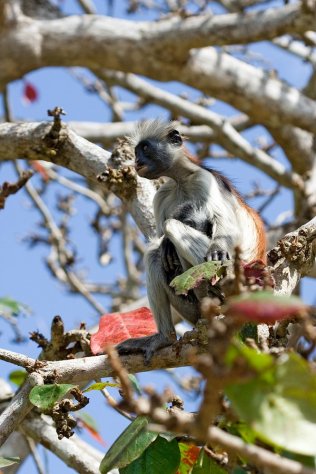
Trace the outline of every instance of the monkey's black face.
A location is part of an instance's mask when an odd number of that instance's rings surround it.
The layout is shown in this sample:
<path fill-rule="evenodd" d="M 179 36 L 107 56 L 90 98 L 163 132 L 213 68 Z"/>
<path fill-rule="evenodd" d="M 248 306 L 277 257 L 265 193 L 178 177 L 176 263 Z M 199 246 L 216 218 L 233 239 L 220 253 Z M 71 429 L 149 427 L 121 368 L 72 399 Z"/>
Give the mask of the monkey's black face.
<path fill-rule="evenodd" d="M 154 138 L 150 138 L 140 141 L 135 148 L 135 167 L 139 176 L 149 179 L 156 179 L 162 176 L 168 176 L 167 172 L 172 166 L 174 158 L 172 152 L 173 147 L 177 148 L 182 145 L 182 140 L 178 131 L 172 130 L 168 135 L 166 141 L 160 141 Z M 172 145 L 171 150 L 169 145 Z"/>

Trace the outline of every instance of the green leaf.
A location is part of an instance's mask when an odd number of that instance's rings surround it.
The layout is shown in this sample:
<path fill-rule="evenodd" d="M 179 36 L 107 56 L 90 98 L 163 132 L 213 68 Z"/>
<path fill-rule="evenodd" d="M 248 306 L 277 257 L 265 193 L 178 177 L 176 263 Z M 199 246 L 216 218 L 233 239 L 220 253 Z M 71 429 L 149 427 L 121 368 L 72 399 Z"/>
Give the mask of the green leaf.
<path fill-rule="evenodd" d="M 251 380 L 246 382 L 231 385 L 224 390 L 231 401 L 233 407 L 242 420 L 249 424 L 256 434 L 258 438 L 269 444 L 297 453 L 308 456 L 316 456 L 316 374 L 312 372 L 307 362 L 297 354 L 291 353 L 281 357 L 271 366 L 261 372 Z"/>
<path fill-rule="evenodd" d="M 21 462 L 19 457 L 14 457 L 0 456 L 0 468 L 2 468 L 10 466 L 13 464 Z"/>
<path fill-rule="evenodd" d="M 13 370 L 9 375 L 9 380 L 13 383 L 18 386 L 21 386 L 25 380 L 27 376 L 27 372 L 24 370 Z"/>
<path fill-rule="evenodd" d="M 227 471 L 216 463 L 212 458 L 207 455 L 204 449 L 201 449 L 200 455 L 196 463 L 191 472 L 193 474 L 227 474 Z"/>
<path fill-rule="evenodd" d="M 136 376 L 133 374 L 128 374 L 129 379 L 132 385 L 133 389 L 136 394 L 140 395 L 142 394 L 142 390 L 138 380 Z"/>
<path fill-rule="evenodd" d="M 225 266 L 220 262 L 214 261 L 212 262 L 206 262 L 196 266 L 192 267 L 182 274 L 176 277 L 171 281 L 170 286 L 175 288 L 176 294 L 181 295 L 179 294 L 187 295 L 188 291 L 195 288 L 201 284 L 203 280 L 210 281 L 215 277 L 220 277 L 225 271 Z"/>
<path fill-rule="evenodd" d="M 105 474 L 114 467 L 121 468 L 126 466 L 139 457 L 150 444 L 157 438 L 158 434 L 153 432 L 147 431 L 148 419 L 143 416 L 138 416 L 121 434 L 108 451 L 102 460 L 100 467 L 101 474 Z"/>
<path fill-rule="evenodd" d="M 22 303 L 12 299 L 8 297 L 2 297 L 4 298 L 0 298 L 0 314 L 9 315 L 7 316 L 15 317 L 21 314 L 27 315 L 31 314 L 31 309 L 26 305 Z"/>
<path fill-rule="evenodd" d="M 64 397 L 75 385 L 69 384 L 46 384 L 48 385 L 37 386 L 33 387 L 30 393 L 29 398 L 32 404 L 45 411 L 51 409 L 57 401 Z"/>
<path fill-rule="evenodd" d="M 316 468 L 316 457 L 314 456 L 306 456 L 295 453 L 294 453 L 287 451 L 283 451 L 279 453 L 279 454 L 283 456 L 296 461 L 302 464 L 307 467 L 314 469 Z"/>
<path fill-rule="evenodd" d="M 219 427 L 223 427 L 226 431 L 235 436 L 241 437 L 247 444 L 255 444 L 256 440 L 256 435 L 249 425 L 243 422 L 228 422 L 225 420 L 223 420 L 223 425 Z"/>
<path fill-rule="evenodd" d="M 265 371 L 271 367 L 275 365 L 275 359 L 269 354 L 261 353 L 257 351 L 257 350 L 246 345 L 237 339 L 235 339 L 228 349 L 225 356 L 225 362 L 230 368 L 239 356 L 246 360 L 250 367 L 254 370 L 259 373 Z"/>
<path fill-rule="evenodd" d="M 91 385 L 84 390 L 83 389 L 83 393 L 95 390 L 101 390 L 107 387 L 119 387 L 119 384 L 115 383 L 107 382 L 98 382 Z"/>
<path fill-rule="evenodd" d="M 119 469 L 120 474 L 176 474 L 180 460 L 180 452 L 176 438 L 170 442 L 163 438 L 158 436 L 154 442 L 143 452 L 143 454 L 126 467 Z"/>

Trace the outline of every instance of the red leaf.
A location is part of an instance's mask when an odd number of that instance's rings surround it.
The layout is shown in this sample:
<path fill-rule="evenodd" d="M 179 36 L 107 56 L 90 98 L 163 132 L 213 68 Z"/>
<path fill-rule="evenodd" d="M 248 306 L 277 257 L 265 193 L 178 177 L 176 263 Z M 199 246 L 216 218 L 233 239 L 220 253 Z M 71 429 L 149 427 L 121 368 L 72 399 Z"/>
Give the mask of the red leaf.
<path fill-rule="evenodd" d="M 148 308 L 143 307 L 130 312 L 109 314 L 101 316 L 99 324 L 99 330 L 95 333 L 91 335 L 91 340 L 90 345 L 92 353 L 96 355 L 104 352 L 104 348 L 109 344 L 115 345 L 123 341 L 132 337 L 143 337 L 157 332 L 157 328 L 151 312 Z"/>
<path fill-rule="evenodd" d="M 35 102 L 38 98 L 38 92 L 36 88 L 30 82 L 26 81 L 24 82 L 23 97 L 23 98 L 26 103 L 31 103 Z"/>
<path fill-rule="evenodd" d="M 267 266 L 262 260 L 258 259 L 259 260 L 254 260 L 248 263 L 242 262 L 242 265 L 246 279 L 249 280 L 250 278 L 255 279 L 255 283 L 258 285 L 263 286 L 265 280 L 272 287 L 274 287 L 274 281 L 268 270 Z"/>
<path fill-rule="evenodd" d="M 93 439 L 94 439 L 101 444 L 101 445 L 106 446 L 107 444 L 100 434 L 99 432 L 92 428 L 93 427 L 81 419 L 77 421 L 77 422 L 79 426 L 87 430 Z"/>
<path fill-rule="evenodd" d="M 200 453 L 200 448 L 195 445 L 184 443 L 179 443 L 179 447 L 181 455 L 181 458 L 179 467 L 176 474 L 186 474 L 190 473 L 198 458 Z"/>
<path fill-rule="evenodd" d="M 306 311 L 307 307 L 299 298 L 292 296 L 285 296 L 273 295 L 273 293 L 268 291 L 261 291 L 259 292 L 244 295 L 230 299 L 227 309 L 226 314 L 241 321 L 272 324 L 280 320 L 293 318 Z"/>

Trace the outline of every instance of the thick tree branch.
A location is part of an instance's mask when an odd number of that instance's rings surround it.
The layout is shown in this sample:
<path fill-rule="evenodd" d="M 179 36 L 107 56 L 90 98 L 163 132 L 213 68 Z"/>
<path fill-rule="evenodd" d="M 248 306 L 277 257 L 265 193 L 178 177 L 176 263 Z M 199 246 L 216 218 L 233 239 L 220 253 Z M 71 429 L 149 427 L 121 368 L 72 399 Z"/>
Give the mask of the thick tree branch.
<path fill-rule="evenodd" d="M 105 146 L 112 146 L 114 141 L 123 136 L 131 135 L 137 123 L 136 121 L 124 122 L 109 122 L 105 123 L 95 122 L 73 122 L 71 121 L 66 124 L 76 133 L 86 139 L 95 143 L 101 143 Z M 178 128 L 180 132 L 193 142 L 202 142 L 209 143 L 213 141 L 215 136 L 213 131 L 208 125 L 194 125 L 190 126 L 179 124 Z M 253 126 L 247 116 L 241 114 L 241 115 L 226 119 L 238 132 Z"/>
<path fill-rule="evenodd" d="M 302 94 L 296 89 L 277 79 L 270 77 L 268 73 L 213 48 L 206 48 L 192 52 L 189 60 L 177 74 L 183 82 L 231 104 L 251 117 L 254 122 L 266 125 L 279 126 L 290 124 L 314 133 L 316 132 L 316 103 Z"/>
<path fill-rule="evenodd" d="M 268 261 L 272 269 L 275 281 L 275 294 L 292 294 L 302 276 L 309 274 L 315 264 L 316 248 L 316 216 L 313 219 L 296 230 L 288 234 L 279 241 L 276 247 L 271 250 L 268 255 Z"/>
<path fill-rule="evenodd" d="M 74 16 L 48 21 L 37 21 L 25 17 L 14 31 L 0 35 L 0 43 L 2 74 L 0 83 L 4 84 L 39 66 L 58 65 L 85 65 L 89 67 L 103 66 L 123 70 L 128 56 L 131 64 L 140 62 L 140 52 L 145 58 L 145 51 L 151 51 L 151 56 L 171 58 L 175 56 L 183 59 L 190 49 L 214 45 L 240 44 L 274 38 L 284 34 L 298 34 L 315 28 L 315 7 L 306 8 L 303 3 L 299 2 L 291 5 L 244 14 L 231 14 L 214 16 L 210 14 L 188 17 L 174 16 L 155 23 L 151 22 L 136 22 L 93 15 Z M 103 63 L 106 57 L 107 64 Z M 315 5 L 315 0 L 310 1 Z"/>
<path fill-rule="evenodd" d="M 106 170 L 109 164 L 110 153 L 80 137 L 63 125 L 60 131 L 58 139 L 54 140 L 50 135 L 52 124 L 48 123 L 25 123 L 21 124 L 3 123 L 0 127 L 0 161 L 11 160 L 21 157 L 31 160 L 45 160 L 72 170 L 90 180 L 97 182 L 97 176 Z M 126 180 L 119 184 L 118 189 L 123 193 L 119 196 L 124 198 L 129 211 L 146 237 L 154 236 L 155 230 L 151 205 L 155 191 L 153 184 L 149 181 L 137 177 L 135 172 L 135 184 L 131 190 L 131 183 Z M 128 186 L 126 192 L 124 186 Z"/>
<path fill-rule="evenodd" d="M 190 48 L 212 44 L 210 33 L 211 27 L 204 29 L 199 33 L 201 25 L 200 21 L 208 25 L 208 21 L 221 21 L 226 15 L 218 17 L 190 17 L 186 19 L 173 18 L 154 23 L 138 23 L 89 15 L 81 17 L 76 16 L 50 21 L 25 20 L 17 29 L 0 35 L 0 58 L 2 67 L 0 73 L 0 90 L 10 81 L 21 77 L 28 71 L 47 66 L 85 66 L 93 69 L 102 67 L 145 75 L 162 81 L 179 80 L 230 103 L 246 113 L 259 123 L 278 125 L 288 123 L 316 133 L 316 103 L 280 80 L 270 78 L 267 73 L 212 48 L 196 51 Z M 192 40 L 188 46 L 186 38 L 190 36 L 185 25 L 189 25 L 196 30 L 199 41 Z M 283 6 L 282 11 L 290 11 L 301 8 L 300 4 Z M 315 22 L 315 8 L 305 14 Z M 233 27 L 229 24 L 229 30 L 224 36 L 229 39 L 233 34 Z M 243 25 L 242 30 L 249 40 L 247 33 L 250 29 Z M 168 34 L 175 38 L 171 49 Z M 239 16 L 235 27 L 240 28 L 241 20 Z M 259 18 L 265 18 L 265 13 L 255 14 Z M 220 44 L 215 36 L 216 44 Z"/>
<path fill-rule="evenodd" d="M 33 372 L 27 379 L 20 391 L 16 393 L 12 400 L 5 410 L 1 413 L 0 418 L 0 446 L 6 441 L 9 436 L 20 424 L 25 417 L 33 407 L 33 406 L 29 400 L 29 394 L 34 385 L 38 385 L 43 383 L 43 380 L 40 374 Z"/>
<path fill-rule="evenodd" d="M 46 362 L 31 375 L 31 382 L 26 382 L 21 390 L 12 401 L 0 417 L 0 446 L 17 427 L 32 407 L 28 399 L 29 392 L 34 384 L 33 379 L 38 383 L 44 378 L 48 378 L 58 383 L 72 383 L 76 384 L 115 375 L 106 355 L 99 355 L 101 356 L 88 357 L 80 359 Z M 191 365 L 192 351 L 198 354 L 207 351 L 207 345 L 197 344 L 197 340 L 193 341 L 184 343 L 180 341 L 171 347 L 160 350 L 152 359 L 149 365 L 144 365 L 144 359 L 142 355 L 129 356 L 121 357 L 121 362 L 128 371 L 133 373 L 150 371 L 157 369 L 186 366 Z M 5 360 L 9 362 L 16 363 L 20 362 L 25 364 L 23 356 L 13 352 L 0 349 L 0 360 Z M 36 367 L 36 361 L 28 358 L 27 367 Z"/>

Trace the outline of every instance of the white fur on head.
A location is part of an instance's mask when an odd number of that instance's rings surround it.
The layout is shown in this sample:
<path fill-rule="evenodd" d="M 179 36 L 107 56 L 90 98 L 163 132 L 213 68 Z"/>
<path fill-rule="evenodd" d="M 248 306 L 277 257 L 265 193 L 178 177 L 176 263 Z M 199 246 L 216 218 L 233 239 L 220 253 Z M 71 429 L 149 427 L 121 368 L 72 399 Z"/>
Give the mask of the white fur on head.
<path fill-rule="evenodd" d="M 160 119 L 152 119 L 138 123 L 133 133 L 129 138 L 130 142 L 135 148 L 140 141 L 152 138 L 159 141 L 165 140 L 169 132 L 176 128 L 178 124 L 177 122 L 165 122 Z"/>

